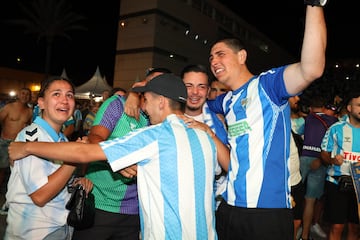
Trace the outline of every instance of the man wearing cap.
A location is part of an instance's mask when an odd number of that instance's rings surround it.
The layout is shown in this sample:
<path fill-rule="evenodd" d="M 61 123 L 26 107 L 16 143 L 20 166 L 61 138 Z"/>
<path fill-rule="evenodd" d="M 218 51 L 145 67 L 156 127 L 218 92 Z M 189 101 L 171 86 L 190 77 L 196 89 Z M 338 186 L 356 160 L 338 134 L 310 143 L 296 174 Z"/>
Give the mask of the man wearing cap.
<path fill-rule="evenodd" d="M 214 216 L 215 206 L 213 190 L 214 172 L 216 157 L 216 149 L 213 139 L 214 135 L 211 131 L 207 134 L 199 129 L 189 128 L 176 114 L 182 114 L 184 109 L 187 97 L 187 90 L 180 77 L 170 74 L 163 74 L 154 78 L 143 87 L 134 88 L 133 91 L 144 93 L 144 110 L 149 115 L 152 126 L 136 130 L 124 137 L 95 144 L 85 144 L 73 142 L 65 144 L 33 143 L 17 142 L 9 146 L 10 159 L 18 159 L 31 154 L 43 157 L 49 157 L 67 162 L 83 163 L 100 160 L 107 160 L 113 171 L 118 171 L 137 162 L 138 167 L 137 172 L 138 191 L 140 207 L 141 229 L 142 239 L 217 239 Z"/>
<path fill-rule="evenodd" d="M 113 239 L 120 240 L 134 240 L 139 239 L 140 226 L 139 207 L 136 178 L 127 178 L 136 174 L 136 165 L 124 169 L 119 172 L 113 172 L 110 166 L 105 161 L 97 161 L 85 165 L 83 171 L 89 179 L 93 182 L 94 186 L 92 192 L 95 197 L 95 216 L 94 225 L 90 228 L 79 230 L 75 228 L 73 239 L 80 240 L 94 239 L 101 240 Z M 138 119 L 133 118 L 125 113 L 126 104 L 127 100 L 118 94 L 114 94 L 102 103 L 97 113 L 92 126 L 89 132 L 88 139 L 89 143 L 96 143 L 121 137 L 136 129 L 149 125 L 148 120 L 143 112 L 138 111 L 139 115 Z M 152 68 L 147 70 L 146 81 L 163 73 L 170 73 L 170 70 L 162 68 Z M 138 96 L 138 93 L 130 92 L 129 94 Z"/>

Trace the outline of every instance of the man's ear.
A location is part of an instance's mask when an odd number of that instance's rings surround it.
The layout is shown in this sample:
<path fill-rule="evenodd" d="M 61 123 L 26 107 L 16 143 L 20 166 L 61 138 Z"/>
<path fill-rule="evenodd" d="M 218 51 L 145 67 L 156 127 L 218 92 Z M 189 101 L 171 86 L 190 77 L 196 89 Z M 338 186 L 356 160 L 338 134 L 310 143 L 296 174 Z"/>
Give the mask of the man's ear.
<path fill-rule="evenodd" d="M 238 56 L 238 60 L 240 64 L 245 64 L 247 57 L 247 53 L 245 49 L 241 49 L 237 54 Z"/>
<path fill-rule="evenodd" d="M 165 97 L 161 95 L 160 94 L 158 99 L 159 103 L 159 109 L 163 109 L 165 106 L 166 102 L 167 102 Z"/>
<path fill-rule="evenodd" d="M 348 112 L 351 112 L 351 107 L 352 109 L 351 104 L 347 104 L 347 106 L 346 107 Z"/>

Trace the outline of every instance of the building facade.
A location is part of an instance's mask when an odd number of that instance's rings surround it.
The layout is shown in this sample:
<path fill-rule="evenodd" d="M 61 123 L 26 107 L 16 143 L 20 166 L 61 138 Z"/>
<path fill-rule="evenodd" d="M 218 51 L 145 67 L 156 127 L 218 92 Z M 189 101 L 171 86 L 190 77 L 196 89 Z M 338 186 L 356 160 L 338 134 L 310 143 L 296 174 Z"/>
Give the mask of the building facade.
<path fill-rule="evenodd" d="M 248 57 L 248 66 L 253 73 L 257 73 L 272 66 L 282 65 L 293 60 L 292 56 L 250 25 L 229 9 L 215 0 L 121 0 L 116 49 L 114 76 L 114 87 L 130 88 L 135 81 L 142 80 L 145 76 L 146 69 L 153 67 L 166 67 L 178 75 L 184 66 L 198 63 L 207 66 L 211 44 L 219 38 L 233 36 L 237 37 L 244 41 L 250 53 Z"/>
<path fill-rule="evenodd" d="M 40 89 L 41 83 L 45 78 L 45 74 L 37 73 L 28 71 L 13 69 L 12 68 L 0 67 L 0 85 L 1 83 L 0 91 L 0 100 L 3 101 L 11 100 L 16 98 L 18 93 L 19 93 L 20 89 L 25 87 L 30 89 L 33 93 L 37 93 Z"/>

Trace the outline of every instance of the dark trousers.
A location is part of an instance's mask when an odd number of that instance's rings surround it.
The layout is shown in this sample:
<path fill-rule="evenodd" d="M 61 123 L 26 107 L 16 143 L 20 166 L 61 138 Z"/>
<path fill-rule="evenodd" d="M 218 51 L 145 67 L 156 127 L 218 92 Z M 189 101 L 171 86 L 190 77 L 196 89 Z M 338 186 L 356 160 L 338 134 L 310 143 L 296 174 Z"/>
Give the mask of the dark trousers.
<path fill-rule="evenodd" d="M 291 209 L 271 209 L 249 208 L 242 208 L 229 205 L 223 200 L 216 213 L 216 227 L 219 240 L 275 240 L 288 240 L 293 239 L 294 234 L 293 219 L 293 214 Z"/>
<path fill-rule="evenodd" d="M 112 213 L 104 211 L 97 209 L 96 208 L 94 226 L 88 229 L 74 231 L 73 240 L 86 240 L 90 239 L 103 240 L 139 240 L 140 224 L 139 215 L 129 215 L 116 213 Z"/>

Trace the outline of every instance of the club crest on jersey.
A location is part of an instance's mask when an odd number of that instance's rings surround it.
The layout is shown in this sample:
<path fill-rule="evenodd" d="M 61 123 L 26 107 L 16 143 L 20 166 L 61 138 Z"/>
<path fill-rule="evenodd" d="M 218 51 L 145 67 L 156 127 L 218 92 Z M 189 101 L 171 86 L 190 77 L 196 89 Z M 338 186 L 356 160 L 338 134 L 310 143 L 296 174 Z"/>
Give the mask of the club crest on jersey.
<path fill-rule="evenodd" d="M 241 100 L 241 106 L 242 106 L 244 110 L 246 110 L 248 103 L 248 98 L 245 98 Z"/>
<path fill-rule="evenodd" d="M 132 130 L 136 129 L 137 125 L 131 122 L 130 123 L 130 129 Z"/>

